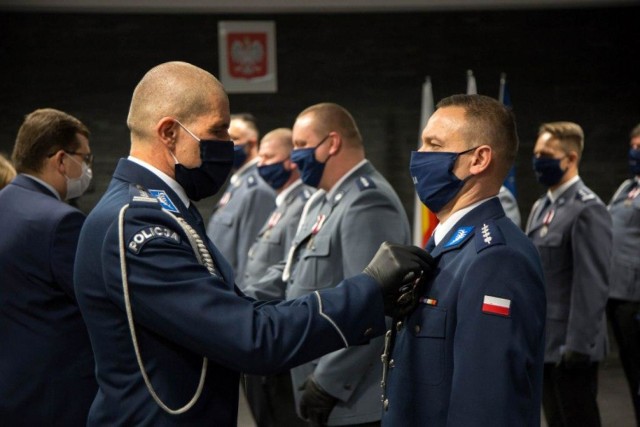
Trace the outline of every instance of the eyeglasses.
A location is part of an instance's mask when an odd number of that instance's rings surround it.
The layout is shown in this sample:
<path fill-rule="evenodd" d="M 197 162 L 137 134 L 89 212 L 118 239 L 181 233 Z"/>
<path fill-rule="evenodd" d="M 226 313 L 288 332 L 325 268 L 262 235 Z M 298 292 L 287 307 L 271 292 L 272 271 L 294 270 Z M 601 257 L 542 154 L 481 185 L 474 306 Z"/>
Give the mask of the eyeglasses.
<path fill-rule="evenodd" d="M 64 151 L 68 154 L 81 156 L 84 162 L 88 165 L 92 165 L 94 158 L 93 154 L 89 153 L 83 153 L 72 151 Z"/>

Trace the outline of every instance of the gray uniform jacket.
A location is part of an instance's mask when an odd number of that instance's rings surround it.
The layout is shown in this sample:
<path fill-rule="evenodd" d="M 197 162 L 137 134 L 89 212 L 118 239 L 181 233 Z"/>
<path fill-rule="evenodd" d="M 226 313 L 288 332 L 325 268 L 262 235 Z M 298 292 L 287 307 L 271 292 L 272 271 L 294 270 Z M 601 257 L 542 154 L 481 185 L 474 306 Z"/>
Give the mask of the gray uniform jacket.
<path fill-rule="evenodd" d="M 244 293 L 261 300 L 285 299 L 285 287 L 277 288 L 271 294 L 267 288 L 263 291 L 252 289 L 251 284 L 259 281 L 270 266 L 278 263 L 286 257 L 296 232 L 302 211 L 305 204 L 315 189 L 302 183 L 299 179 L 292 184 L 282 202 L 272 213 L 259 232 L 255 241 L 248 252 L 248 260 L 246 266 L 244 278 Z"/>
<path fill-rule="evenodd" d="M 611 218 L 602 201 L 579 180 L 572 185 L 551 204 L 545 207 L 546 196 L 539 199 L 533 206 L 527 224 L 526 233 L 539 251 L 545 276 L 547 301 L 545 363 L 558 363 L 564 351 L 569 350 L 591 355 L 592 362 L 602 360 L 607 352 L 607 337 L 605 311 L 608 294 L 608 282 L 611 246 Z"/>
<path fill-rule="evenodd" d="M 290 275 L 287 285 L 287 299 L 311 293 L 315 290 L 334 287 L 344 278 L 362 272 L 374 255 L 382 242 L 387 241 L 409 245 L 411 238 L 407 216 L 394 190 L 368 161 L 354 169 L 344 181 L 327 194 L 329 198 L 312 196 L 307 214 L 302 220 L 292 246 Z M 346 348 L 326 355 L 314 361 L 295 368 L 291 371 L 296 403 L 297 407 L 302 393 L 298 389 L 311 373 L 321 387 L 339 400 L 329 419 L 328 425 L 340 425 L 372 422 L 381 419 L 380 384 L 382 372 L 380 358 L 383 348 L 383 338 L 371 340 L 370 345 Z M 282 285 L 282 273 L 286 264 L 282 262 L 278 265 L 272 266 L 257 287 Z"/>
<path fill-rule="evenodd" d="M 211 239 L 233 268 L 236 284 L 242 289 L 248 252 L 260 229 L 275 207 L 275 192 L 258 174 L 256 162 L 245 169 L 239 171 L 228 186 L 209 221 L 207 228 L 207 235 Z"/>
<path fill-rule="evenodd" d="M 521 228 L 521 217 L 518 205 L 516 199 L 509 189 L 503 185 L 500 190 L 498 196 L 501 204 L 505 212 L 506 216 L 514 222 L 517 226 L 517 227 Z"/>
<path fill-rule="evenodd" d="M 640 301 L 640 198 L 637 193 L 640 186 L 638 179 L 630 179 L 623 182 L 612 198 L 608 207 L 610 213 L 612 217 L 613 231 L 613 244 L 611 261 L 610 284 L 609 297 L 629 301 Z"/>

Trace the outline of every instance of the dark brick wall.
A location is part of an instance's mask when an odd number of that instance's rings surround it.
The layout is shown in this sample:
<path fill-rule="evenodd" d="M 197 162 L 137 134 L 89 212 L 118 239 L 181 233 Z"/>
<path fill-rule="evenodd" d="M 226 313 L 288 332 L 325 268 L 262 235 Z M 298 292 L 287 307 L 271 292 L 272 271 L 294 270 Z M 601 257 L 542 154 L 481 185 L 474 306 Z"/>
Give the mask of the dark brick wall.
<path fill-rule="evenodd" d="M 436 99 L 466 90 L 465 70 L 474 69 L 480 93 L 497 97 L 500 71 L 507 72 L 522 145 L 517 162 L 517 180 L 524 217 L 542 188 L 535 183 L 530 168 L 530 158 L 537 127 L 542 121 L 573 120 L 584 126 L 586 147 L 581 169 L 582 178 L 606 201 L 626 174 L 625 159 L 630 128 L 640 121 L 638 95 L 640 87 L 636 57 L 640 51 L 635 19 L 640 7 L 562 10 L 301 15 L 295 14 L 240 16 L 204 14 L 190 15 L 0 14 L 0 152 L 9 153 L 23 115 L 39 107 L 56 107 L 81 118 L 92 130 L 91 145 L 96 156 L 95 179 L 91 192 L 78 201 L 82 210 L 89 211 L 105 189 L 117 160 L 128 153 L 128 135 L 125 123 L 131 92 L 139 79 L 152 65 L 171 60 L 185 60 L 218 74 L 217 27 L 218 20 L 275 20 L 277 31 L 279 93 L 230 95 L 232 111 L 251 111 L 258 117 L 262 130 L 291 125 L 297 113 L 310 104 L 322 101 L 339 102 L 353 113 L 365 138 L 369 158 L 393 183 L 411 215 L 413 190 L 408 171 L 409 154 L 418 140 L 421 87 L 426 75 L 431 75 Z M 213 200 L 207 200 L 198 204 L 207 218 Z"/>

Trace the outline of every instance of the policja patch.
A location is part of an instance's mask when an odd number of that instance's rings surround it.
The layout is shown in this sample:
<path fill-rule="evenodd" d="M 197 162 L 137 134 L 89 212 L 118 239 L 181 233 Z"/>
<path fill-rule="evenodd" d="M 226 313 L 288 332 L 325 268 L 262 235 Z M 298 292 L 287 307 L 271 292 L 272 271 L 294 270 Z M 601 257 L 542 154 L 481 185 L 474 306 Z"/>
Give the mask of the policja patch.
<path fill-rule="evenodd" d="M 142 248 L 147 242 L 157 238 L 163 238 L 171 240 L 179 244 L 181 239 L 179 235 L 174 231 L 166 227 L 157 225 L 155 226 L 149 226 L 142 229 L 132 236 L 127 245 L 129 251 L 135 254 L 138 254 Z"/>

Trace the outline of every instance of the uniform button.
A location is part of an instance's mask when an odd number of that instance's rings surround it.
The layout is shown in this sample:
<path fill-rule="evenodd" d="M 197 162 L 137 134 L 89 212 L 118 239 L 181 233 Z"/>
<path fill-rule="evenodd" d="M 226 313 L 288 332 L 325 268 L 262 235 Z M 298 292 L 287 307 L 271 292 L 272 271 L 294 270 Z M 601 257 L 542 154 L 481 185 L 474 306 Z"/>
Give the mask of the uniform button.
<path fill-rule="evenodd" d="M 392 368 L 396 367 L 395 366 L 395 362 L 394 359 L 391 359 L 389 363 L 389 367 Z"/>
<path fill-rule="evenodd" d="M 415 333 L 417 334 L 420 333 L 421 330 L 420 325 L 416 325 L 414 329 L 415 329 Z"/>
<path fill-rule="evenodd" d="M 399 331 L 401 330 L 403 326 L 403 322 L 402 321 L 398 321 L 396 325 L 396 330 Z"/>
<path fill-rule="evenodd" d="M 389 400 L 387 399 L 386 398 L 383 402 L 383 406 L 385 411 L 387 411 L 389 406 Z"/>
<path fill-rule="evenodd" d="M 369 328 L 365 330 L 364 335 L 364 336 L 368 337 L 372 335 L 373 331 L 373 329 L 371 328 Z"/>

